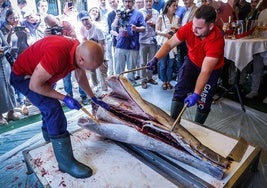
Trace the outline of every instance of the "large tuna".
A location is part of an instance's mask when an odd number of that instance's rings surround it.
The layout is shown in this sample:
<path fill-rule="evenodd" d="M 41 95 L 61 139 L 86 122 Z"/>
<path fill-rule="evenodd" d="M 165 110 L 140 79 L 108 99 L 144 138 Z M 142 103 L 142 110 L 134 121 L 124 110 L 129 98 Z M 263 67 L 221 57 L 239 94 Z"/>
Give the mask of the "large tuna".
<path fill-rule="evenodd" d="M 95 122 L 85 118 L 81 118 L 78 123 L 81 126 L 113 140 L 136 145 L 143 148 L 173 157 L 178 160 L 190 165 L 215 177 L 218 179 L 222 179 L 225 171 L 230 165 L 230 161 L 206 147 L 181 125 L 177 126 L 172 133 L 170 130 L 174 121 L 169 115 L 159 108 L 143 99 L 131 84 L 123 77 L 113 76 L 108 79 L 108 84 L 112 91 L 108 94 L 103 96 L 102 100 L 111 105 L 111 110 L 107 111 L 102 108 L 97 108 L 92 111 L 100 121 L 100 124 L 96 124 Z"/>

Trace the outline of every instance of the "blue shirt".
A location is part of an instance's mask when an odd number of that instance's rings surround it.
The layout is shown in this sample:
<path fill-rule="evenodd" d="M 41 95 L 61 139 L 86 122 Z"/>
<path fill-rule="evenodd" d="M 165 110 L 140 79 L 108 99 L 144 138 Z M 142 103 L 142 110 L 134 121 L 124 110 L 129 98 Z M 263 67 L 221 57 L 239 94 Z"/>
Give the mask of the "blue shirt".
<path fill-rule="evenodd" d="M 180 19 L 181 21 L 186 11 L 186 8 L 182 6 L 178 6 L 178 8 L 176 10 L 175 15 L 179 17 Z"/>
<path fill-rule="evenodd" d="M 140 47 L 139 40 L 139 33 L 140 32 L 132 31 L 131 26 L 134 25 L 138 27 L 144 26 L 145 28 L 146 24 L 144 18 L 141 12 L 135 9 L 133 9 L 130 13 L 130 17 L 128 21 L 126 22 L 125 27 L 123 27 L 119 28 L 119 34 L 117 38 L 117 41 L 116 48 L 126 49 L 135 50 L 139 50 L 139 45 Z"/>
<path fill-rule="evenodd" d="M 163 9 L 165 5 L 165 1 L 163 0 L 159 0 L 158 2 L 154 2 L 152 6 L 152 8 L 156 9 L 160 14 Z"/>

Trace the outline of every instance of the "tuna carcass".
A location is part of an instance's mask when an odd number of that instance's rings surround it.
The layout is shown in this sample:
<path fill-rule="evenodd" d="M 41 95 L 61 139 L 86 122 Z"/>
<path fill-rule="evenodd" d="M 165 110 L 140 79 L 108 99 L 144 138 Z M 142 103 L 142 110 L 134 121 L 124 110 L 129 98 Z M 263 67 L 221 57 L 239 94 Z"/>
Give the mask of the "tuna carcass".
<path fill-rule="evenodd" d="M 174 121 L 169 115 L 159 108 L 145 100 L 141 96 L 125 77 L 111 76 L 108 80 L 108 84 L 112 91 L 102 97 L 102 100 L 111 105 L 111 109 L 110 111 L 100 108 L 93 109 L 93 113 L 100 120 L 100 124 L 97 124 L 88 118 L 80 118 L 78 122 L 80 126 L 95 132 L 101 135 L 114 140 L 134 145 L 169 156 L 205 172 L 218 179 L 222 179 L 225 172 L 230 165 L 230 161 L 206 147 L 181 125 L 176 127 L 171 133 L 170 129 Z"/>

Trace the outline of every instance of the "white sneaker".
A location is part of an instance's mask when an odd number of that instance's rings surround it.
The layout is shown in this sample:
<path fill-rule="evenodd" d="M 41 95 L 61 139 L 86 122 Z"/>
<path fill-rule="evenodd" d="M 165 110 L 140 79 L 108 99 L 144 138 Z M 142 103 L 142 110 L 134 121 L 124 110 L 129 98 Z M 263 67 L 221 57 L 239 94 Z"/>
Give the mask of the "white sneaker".
<path fill-rule="evenodd" d="M 267 104 L 267 97 L 265 97 L 265 98 L 262 102 L 266 104 Z"/>
<path fill-rule="evenodd" d="M 22 105 L 21 108 L 21 114 L 27 116 L 25 115 L 29 115 L 29 110 L 26 105 Z"/>
<path fill-rule="evenodd" d="M 249 93 L 244 97 L 251 99 L 257 96 L 258 96 L 258 92 L 254 91 L 252 91 Z"/>

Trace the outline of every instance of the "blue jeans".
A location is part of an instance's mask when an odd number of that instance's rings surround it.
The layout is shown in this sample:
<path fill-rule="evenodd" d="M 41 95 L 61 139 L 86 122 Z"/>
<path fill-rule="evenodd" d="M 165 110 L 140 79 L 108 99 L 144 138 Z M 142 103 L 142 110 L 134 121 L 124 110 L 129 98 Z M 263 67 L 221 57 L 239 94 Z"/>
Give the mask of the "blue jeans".
<path fill-rule="evenodd" d="M 63 83 L 65 92 L 70 95 L 73 96 L 72 86 L 71 73 L 68 74 L 68 75 L 63 78 Z M 87 96 L 86 93 L 82 90 L 83 89 L 79 87 L 78 89 L 80 94 L 80 97 L 83 98 Z"/>
<path fill-rule="evenodd" d="M 166 56 L 159 61 L 159 74 L 160 74 L 159 76 L 162 82 L 170 82 L 172 80 L 172 76 L 173 70 L 174 59 L 170 59 L 168 54 L 167 56 Z"/>
<path fill-rule="evenodd" d="M 29 85 L 30 79 L 24 79 L 24 76 L 18 76 L 16 75 L 12 72 L 10 76 L 10 82 L 13 87 L 27 97 L 32 103 L 35 106 L 40 110 L 42 117 L 42 128 L 47 131 L 50 136 L 55 136 L 60 135 L 66 133 L 67 129 L 67 121 L 63 110 L 59 101 L 59 100 L 41 95 L 29 89 Z"/>

